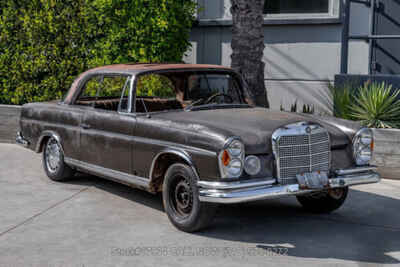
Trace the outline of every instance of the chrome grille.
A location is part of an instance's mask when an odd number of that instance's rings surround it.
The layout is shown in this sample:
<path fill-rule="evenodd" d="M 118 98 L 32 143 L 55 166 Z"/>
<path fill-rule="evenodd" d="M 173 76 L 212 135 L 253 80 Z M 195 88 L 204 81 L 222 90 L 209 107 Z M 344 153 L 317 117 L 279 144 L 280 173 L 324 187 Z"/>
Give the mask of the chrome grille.
<path fill-rule="evenodd" d="M 282 184 L 288 184 L 297 183 L 296 175 L 303 173 L 317 171 L 329 171 L 330 167 L 330 144 L 328 132 L 320 126 L 315 124 L 309 124 L 305 122 L 288 125 L 275 131 L 272 137 L 274 152 L 276 158 L 278 182 Z"/>

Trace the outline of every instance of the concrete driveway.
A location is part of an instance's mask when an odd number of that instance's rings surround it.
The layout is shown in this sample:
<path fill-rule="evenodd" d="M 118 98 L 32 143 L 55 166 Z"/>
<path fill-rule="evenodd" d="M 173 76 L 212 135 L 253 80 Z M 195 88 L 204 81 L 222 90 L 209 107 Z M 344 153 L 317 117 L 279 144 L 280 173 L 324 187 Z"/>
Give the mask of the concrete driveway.
<path fill-rule="evenodd" d="M 384 180 L 379 184 L 353 187 L 345 205 L 339 210 L 329 215 L 315 215 L 304 212 L 294 198 L 290 198 L 222 207 L 212 227 L 203 233 L 189 234 L 178 231 L 169 222 L 163 211 L 161 198 L 123 185 L 88 176 L 83 176 L 67 183 L 50 182 L 42 170 L 40 155 L 14 145 L 0 144 L 0 267 L 8 266 L 136 266 L 313 266 L 351 266 L 400 265 L 400 181 Z"/>

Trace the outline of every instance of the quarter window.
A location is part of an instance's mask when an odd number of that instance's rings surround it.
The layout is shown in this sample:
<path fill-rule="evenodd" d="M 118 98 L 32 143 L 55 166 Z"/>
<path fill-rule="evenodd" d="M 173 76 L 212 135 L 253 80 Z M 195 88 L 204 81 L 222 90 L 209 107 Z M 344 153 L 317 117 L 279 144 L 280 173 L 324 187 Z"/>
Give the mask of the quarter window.
<path fill-rule="evenodd" d="M 85 84 L 80 95 L 75 104 L 79 105 L 83 105 L 92 106 L 96 108 L 101 109 L 116 111 L 121 111 L 126 112 L 128 109 L 130 81 L 130 77 L 123 75 L 113 75 L 107 76 L 99 75 L 90 78 Z"/>

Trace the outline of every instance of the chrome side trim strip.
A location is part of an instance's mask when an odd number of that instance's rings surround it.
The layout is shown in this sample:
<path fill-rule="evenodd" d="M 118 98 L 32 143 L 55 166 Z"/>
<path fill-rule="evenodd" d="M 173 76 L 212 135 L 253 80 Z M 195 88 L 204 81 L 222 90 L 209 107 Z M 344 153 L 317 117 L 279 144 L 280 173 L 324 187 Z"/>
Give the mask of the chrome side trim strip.
<path fill-rule="evenodd" d="M 161 147 L 170 148 L 175 150 L 192 152 L 199 153 L 205 155 L 212 156 L 216 156 L 217 154 L 216 152 L 207 150 L 178 143 L 154 139 L 145 137 L 135 136 L 134 135 L 134 139 L 136 142 L 148 144 L 153 144 Z"/>
<path fill-rule="evenodd" d="M 106 179 L 113 180 L 117 182 L 121 182 L 121 183 L 136 187 L 139 187 L 147 189 L 149 188 L 149 179 L 137 176 L 114 170 L 106 168 L 96 165 L 81 161 L 70 158 L 65 157 L 64 160 L 67 164 L 87 171 L 95 175 L 101 176 Z"/>
<path fill-rule="evenodd" d="M 339 175 L 344 175 L 358 173 L 362 172 L 375 171 L 377 170 L 377 167 L 375 166 L 367 166 L 363 167 L 359 167 L 348 169 L 340 169 L 335 171 L 336 174 Z"/>

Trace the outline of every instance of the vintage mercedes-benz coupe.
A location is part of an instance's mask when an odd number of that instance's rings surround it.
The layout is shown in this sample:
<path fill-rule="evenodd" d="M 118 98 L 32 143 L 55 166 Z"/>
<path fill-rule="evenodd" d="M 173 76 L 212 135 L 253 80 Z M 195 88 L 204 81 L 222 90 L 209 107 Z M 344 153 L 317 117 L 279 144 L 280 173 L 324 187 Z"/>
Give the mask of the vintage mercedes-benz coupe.
<path fill-rule="evenodd" d="M 43 167 L 49 178 L 56 181 L 62 181 L 73 176 L 76 171 L 92 174 L 146 190 L 153 193 L 162 192 L 165 210 L 172 223 L 179 229 L 190 232 L 203 228 L 211 221 L 219 204 L 245 202 L 287 196 L 295 196 L 304 208 L 313 212 L 330 212 L 340 207 L 346 199 L 349 186 L 377 182 L 381 179 L 375 167 L 370 165 L 374 144 L 372 131 L 353 122 L 327 117 L 275 111 L 251 106 L 244 81 L 239 74 L 227 67 L 207 65 L 171 64 L 119 64 L 92 69 L 79 76 L 61 102 L 34 103 L 23 105 L 16 142 L 36 152 L 43 152 Z"/>

